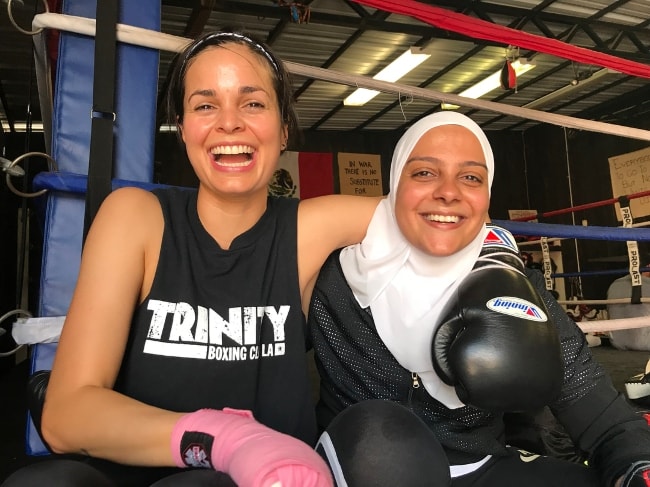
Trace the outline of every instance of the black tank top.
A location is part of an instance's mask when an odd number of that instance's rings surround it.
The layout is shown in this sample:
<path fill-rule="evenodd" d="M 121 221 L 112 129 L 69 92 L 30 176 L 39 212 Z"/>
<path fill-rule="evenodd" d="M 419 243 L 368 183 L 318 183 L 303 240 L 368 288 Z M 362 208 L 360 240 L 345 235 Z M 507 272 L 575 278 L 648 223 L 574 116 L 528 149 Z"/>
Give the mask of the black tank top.
<path fill-rule="evenodd" d="M 228 250 L 222 250 L 203 227 L 198 217 L 196 190 L 172 188 L 154 191 L 160 202 L 164 217 L 164 229 L 159 261 L 150 293 L 135 311 L 124 359 L 115 389 L 142 402 L 172 411 L 188 412 L 203 408 L 220 409 L 226 407 L 251 410 L 257 420 L 270 427 L 314 444 L 316 431 L 305 349 L 305 324 L 302 312 L 297 267 L 297 200 L 269 198 L 266 212 L 253 228 L 236 238 Z"/>

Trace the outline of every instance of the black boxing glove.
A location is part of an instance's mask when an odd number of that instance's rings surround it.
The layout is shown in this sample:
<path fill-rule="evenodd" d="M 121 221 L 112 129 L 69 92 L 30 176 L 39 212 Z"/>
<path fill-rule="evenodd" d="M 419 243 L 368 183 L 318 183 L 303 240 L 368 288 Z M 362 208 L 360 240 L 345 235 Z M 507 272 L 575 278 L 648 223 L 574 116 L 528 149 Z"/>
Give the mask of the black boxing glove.
<path fill-rule="evenodd" d="M 49 447 L 43 438 L 41 431 L 41 417 L 50 376 L 50 370 L 39 370 L 29 377 L 26 388 L 27 392 L 27 402 L 28 408 L 33 424 L 43 443 L 49 450 Z"/>
<path fill-rule="evenodd" d="M 650 461 L 641 461 L 635 463 L 630 466 L 622 478 L 620 484 L 617 483 L 616 486 L 625 487 L 650 487 Z"/>
<path fill-rule="evenodd" d="M 508 231 L 488 224 L 489 231 L 480 255 L 472 271 L 458 287 L 455 297 L 451 298 L 441 323 L 433 335 L 432 358 L 435 371 L 444 382 L 454 387 L 457 395 L 463 403 L 488 411 L 519 411 L 536 409 L 548 404 L 558 395 L 562 384 L 564 370 L 559 339 L 555 325 L 548 318 L 549 313 L 542 299 L 524 273 L 524 268 L 514 239 Z"/>

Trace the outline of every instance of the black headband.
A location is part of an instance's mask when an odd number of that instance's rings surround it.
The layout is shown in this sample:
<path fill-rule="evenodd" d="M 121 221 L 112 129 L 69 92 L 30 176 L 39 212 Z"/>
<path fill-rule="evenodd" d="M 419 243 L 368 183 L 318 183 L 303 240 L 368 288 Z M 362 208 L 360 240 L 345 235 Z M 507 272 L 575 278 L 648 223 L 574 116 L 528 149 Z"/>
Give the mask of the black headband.
<path fill-rule="evenodd" d="M 181 77 L 184 76 L 187 66 L 188 61 L 195 56 L 197 51 L 207 45 L 220 45 L 214 41 L 219 39 L 234 40 L 242 41 L 252 47 L 254 51 L 261 53 L 271 65 L 279 79 L 282 79 L 282 73 L 278 63 L 265 46 L 251 38 L 243 34 L 234 32 L 215 32 L 205 36 L 186 51 L 180 73 Z"/>

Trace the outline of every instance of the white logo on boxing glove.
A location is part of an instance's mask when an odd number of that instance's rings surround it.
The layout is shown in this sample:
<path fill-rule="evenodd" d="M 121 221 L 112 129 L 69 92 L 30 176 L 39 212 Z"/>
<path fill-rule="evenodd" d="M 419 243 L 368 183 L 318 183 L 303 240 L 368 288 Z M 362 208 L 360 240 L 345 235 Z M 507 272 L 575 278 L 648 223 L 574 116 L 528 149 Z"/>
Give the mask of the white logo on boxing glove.
<path fill-rule="evenodd" d="M 496 297 L 489 300 L 485 305 L 492 311 L 532 321 L 544 322 L 548 319 L 545 313 L 538 307 L 526 300 L 516 297 L 505 296 L 501 297 Z"/>

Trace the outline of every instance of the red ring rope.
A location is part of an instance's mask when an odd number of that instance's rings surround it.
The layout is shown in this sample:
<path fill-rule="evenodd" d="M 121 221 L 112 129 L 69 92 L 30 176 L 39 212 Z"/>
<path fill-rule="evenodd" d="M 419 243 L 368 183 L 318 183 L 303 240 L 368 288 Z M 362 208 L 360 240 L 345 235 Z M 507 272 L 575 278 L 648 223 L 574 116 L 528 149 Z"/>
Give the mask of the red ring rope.
<path fill-rule="evenodd" d="M 540 213 L 533 215 L 524 216 L 512 219 L 512 221 L 528 221 L 542 217 L 547 217 L 560 215 L 578 211 L 610 205 L 619 202 L 621 198 L 635 199 L 646 196 L 650 196 L 650 190 L 634 193 L 629 195 L 617 197 L 585 204 L 547 212 Z"/>

